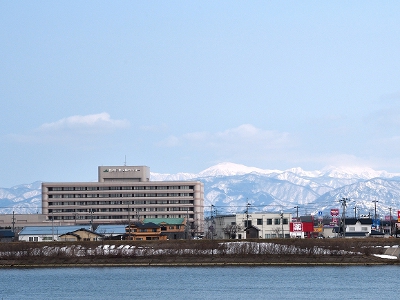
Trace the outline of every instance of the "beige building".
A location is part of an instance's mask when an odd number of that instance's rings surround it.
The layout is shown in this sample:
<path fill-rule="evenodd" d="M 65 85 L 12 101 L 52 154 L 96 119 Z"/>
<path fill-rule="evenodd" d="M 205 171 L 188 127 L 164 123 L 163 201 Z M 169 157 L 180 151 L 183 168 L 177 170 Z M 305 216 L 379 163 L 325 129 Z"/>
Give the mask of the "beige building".
<path fill-rule="evenodd" d="M 146 218 L 187 218 L 194 234 L 203 234 L 204 204 L 204 184 L 199 181 L 150 181 L 150 169 L 146 166 L 100 166 L 98 170 L 98 182 L 59 182 L 55 183 L 47 182 L 42 183 L 42 214 L 46 216 L 47 220 L 57 222 L 66 222 L 78 224 L 91 223 L 96 224 L 117 223 L 142 220 Z"/>
<path fill-rule="evenodd" d="M 227 215 L 218 215 L 208 219 L 209 236 L 213 231 L 215 239 L 235 239 L 258 238 L 264 239 L 275 238 L 290 238 L 290 223 L 292 218 L 290 213 L 274 213 L 265 212 L 263 213 L 239 214 Z"/>
<path fill-rule="evenodd" d="M 13 229 L 16 232 L 20 231 L 23 227 L 28 226 L 35 226 L 46 225 L 50 224 L 51 226 L 51 222 L 46 222 L 46 218 L 44 215 L 40 214 L 0 214 L 0 228 L 5 228 L 5 227 Z"/>

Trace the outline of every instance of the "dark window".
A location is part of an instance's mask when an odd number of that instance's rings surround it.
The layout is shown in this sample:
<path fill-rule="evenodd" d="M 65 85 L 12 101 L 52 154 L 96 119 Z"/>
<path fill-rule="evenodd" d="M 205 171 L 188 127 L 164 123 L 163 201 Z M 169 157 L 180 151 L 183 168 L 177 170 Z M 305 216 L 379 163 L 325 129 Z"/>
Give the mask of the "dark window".
<path fill-rule="evenodd" d="M 263 224 L 263 220 L 261 219 L 257 219 L 257 225 L 262 225 Z"/>
<path fill-rule="evenodd" d="M 252 224 L 251 220 L 247 220 L 249 221 L 245 220 L 244 222 L 244 226 L 247 227 L 253 226 L 252 225 Z"/>

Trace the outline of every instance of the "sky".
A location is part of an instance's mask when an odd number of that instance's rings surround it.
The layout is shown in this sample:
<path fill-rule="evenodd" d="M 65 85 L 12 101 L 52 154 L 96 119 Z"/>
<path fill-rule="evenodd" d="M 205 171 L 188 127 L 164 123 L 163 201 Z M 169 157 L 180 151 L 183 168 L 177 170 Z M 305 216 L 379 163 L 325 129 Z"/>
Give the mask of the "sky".
<path fill-rule="evenodd" d="M 284 170 L 298 166 L 306 170 L 318 170 L 328 166 L 366 167 L 400 173 L 400 1 L 101 1 L 0 1 L 0 94 L 1 100 L 0 141 L 1 165 L 0 188 L 40 181 L 97 181 L 97 166 L 130 165 L 145 165 L 157 173 L 199 172 L 220 162 L 231 162 L 253 167 Z"/>

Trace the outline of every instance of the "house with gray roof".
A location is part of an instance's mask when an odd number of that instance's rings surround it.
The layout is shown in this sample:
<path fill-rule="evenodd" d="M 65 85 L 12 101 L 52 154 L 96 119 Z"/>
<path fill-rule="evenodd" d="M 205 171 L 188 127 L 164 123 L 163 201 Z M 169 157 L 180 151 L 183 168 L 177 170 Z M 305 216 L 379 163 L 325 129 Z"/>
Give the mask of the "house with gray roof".
<path fill-rule="evenodd" d="M 87 230 L 91 230 L 91 225 L 75 225 L 73 226 L 27 226 L 22 229 L 19 233 L 18 238 L 19 241 L 32 242 L 55 241 L 60 241 L 60 235 L 75 231 L 83 228 Z"/>

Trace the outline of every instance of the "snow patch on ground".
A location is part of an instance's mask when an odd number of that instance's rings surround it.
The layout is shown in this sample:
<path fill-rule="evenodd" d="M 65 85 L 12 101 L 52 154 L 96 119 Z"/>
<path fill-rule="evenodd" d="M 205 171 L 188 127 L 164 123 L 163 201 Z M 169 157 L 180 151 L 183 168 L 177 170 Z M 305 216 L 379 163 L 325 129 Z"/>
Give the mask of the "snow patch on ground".
<path fill-rule="evenodd" d="M 385 259 L 399 259 L 395 256 L 389 255 L 387 255 L 373 254 L 375 255 L 373 256 L 379 257 Z"/>

